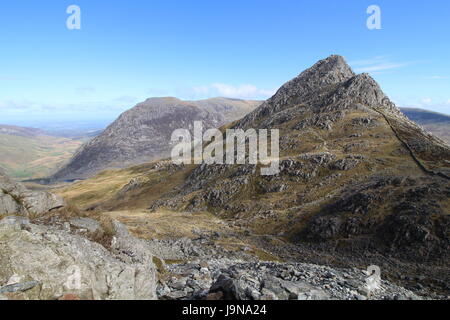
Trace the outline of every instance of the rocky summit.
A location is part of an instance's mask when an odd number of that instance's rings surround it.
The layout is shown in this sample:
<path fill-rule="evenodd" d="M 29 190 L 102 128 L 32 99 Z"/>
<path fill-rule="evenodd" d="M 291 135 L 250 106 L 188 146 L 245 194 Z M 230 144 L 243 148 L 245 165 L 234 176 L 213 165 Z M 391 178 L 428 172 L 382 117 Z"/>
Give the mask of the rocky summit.
<path fill-rule="evenodd" d="M 122 168 L 168 157 L 172 148 L 171 135 L 173 131 L 180 128 L 192 130 L 194 121 L 202 121 L 206 129 L 219 127 L 229 122 L 239 119 L 259 105 L 260 101 L 250 101 L 234 99 L 219 98 L 196 101 L 183 101 L 176 98 L 166 97 L 168 98 L 151 98 L 137 105 L 124 113 L 103 132 L 80 148 L 70 161 L 50 178 L 51 181 L 57 181 L 83 179 L 102 170 L 110 168 Z"/>

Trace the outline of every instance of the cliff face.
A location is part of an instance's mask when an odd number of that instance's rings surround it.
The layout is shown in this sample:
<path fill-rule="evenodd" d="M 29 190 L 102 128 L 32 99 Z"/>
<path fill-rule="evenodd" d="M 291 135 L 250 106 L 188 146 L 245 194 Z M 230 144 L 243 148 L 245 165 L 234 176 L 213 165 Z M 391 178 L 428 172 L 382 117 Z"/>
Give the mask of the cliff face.
<path fill-rule="evenodd" d="M 55 181 L 81 179 L 108 168 L 121 168 L 168 157 L 173 146 L 170 139 L 173 131 L 180 128 L 192 129 L 194 121 L 203 121 L 204 128 L 216 128 L 240 118 L 258 106 L 261 102 L 220 98 L 197 101 L 184 101 L 174 98 L 151 98 L 124 113 L 101 134 L 82 147 L 78 151 L 68 164 L 50 178 Z"/>

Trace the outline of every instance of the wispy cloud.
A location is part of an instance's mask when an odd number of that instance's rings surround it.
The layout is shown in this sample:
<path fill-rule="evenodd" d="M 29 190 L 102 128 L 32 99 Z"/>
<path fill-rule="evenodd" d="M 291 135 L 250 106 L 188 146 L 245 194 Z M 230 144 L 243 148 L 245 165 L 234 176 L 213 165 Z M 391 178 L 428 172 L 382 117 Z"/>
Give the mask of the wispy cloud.
<path fill-rule="evenodd" d="M 435 76 L 431 76 L 425 77 L 426 79 L 439 80 L 443 79 L 447 79 L 450 77 L 446 76 L 434 75 Z"/>
<path fill-rule="evenodd" d="M 220 83 L 216 83 L 211 85 L 220 95 L 228 97 L 237 98 L 254 98 L 263 96 L 267 97 L 274 94 L 274 90 L 269 90 L 257 88 L 256 86 L 249 84 L 245 84 L 238 87 L 226 84 Z"/>
<path fill-rule="evenodd" d="M 14 81 L 28 79 L 24 77 L 15 76 L 5 75 L 1 75 L 0 73 L 0 81 Z"/>
<path fill-rule="evenodd" d="M 150 88 L 147 92 L 148 95 L 153 96 L 166 96 L 170 95 L 170 92 L 166 89 L 160 88 L 156 88 L 156 87 L 154 88 Z"/>
<path fill-rule="evenodd" d="M 13 100 L 3 100 L 5 101 L 0 101 L 0 110 L 23 110 L 32 109 L 37 107 L 37 104 L 34 102 L 23 100 L 19 101 Z"/>
<path fill-rule="evenodd" d="M 61 113 L 80 113 L 103 112 L 121 112 L 134 106 L 137 102 L 138 98 L 130 96 L 122 96 L 106 101 L 96 101 L 92 100 L 83 102 L 71 103 L 44 102 L 38 101 L 0 100 L 0 109 L 2 113 L 10 113 L 28 115 L 34 114 Z"/>
<path fill-rule="evenodd" d="M 430 98 L 425 98 L 421 100 L 421 103 L 425 105 L 428 105 L 432 103 L 434 101 Z"/>
<path fill-rule="evenodd" d="M 209 85 L 193 87 L 192 90 L 193 94 L 197 97 L 214 97 L 219 96 L 231 98 L 248 99 L 265 99 L 273 95 L 276 90 L 268 89 L 261 89 L 254 85 L 250 84 L 245 84 L 237 86 L 221 83 L 214 83 Z"/>
<path fill-rule="evenodd" d="M 83 86 L 85 87 L 80 87 L 75 90 L 78 95 L 86 96 L 91 95 L 95 93 L 96 93 L 96 89 L 94 87 L 90 86 Z"/>
<path fill-rule="evenodd" d="M 385 55 L 383 56 L 378 56 L 368 59 L 354 61 L 349 64 L 354 68 L 356 72 L 360 73 L 364 72 L 371 73 L 380 73 L 384 71 L 401 68 L 407 66 L 411 64 L 411 62 L 397 62 L 391 60 L 390 56 Z"/>
<path fill-rule="evenodd" d="M 137 103 L 138 99 L 137 97 L 125 95 L 114 99 L 113 101 L 119 103 L 128 104 L 132 104 Z"/>
<path fill-rule="evenodd" d="M 429 97 L 424 98 L 415 100 L 409 100 L 407 101 L 399 99 L 395 100 L 397 106 L 402 107 L 419 108 L 429 110 L 446 114 L 450 114 L 450 99 L 446 100 L 438 99 L 433 99 Z"/>

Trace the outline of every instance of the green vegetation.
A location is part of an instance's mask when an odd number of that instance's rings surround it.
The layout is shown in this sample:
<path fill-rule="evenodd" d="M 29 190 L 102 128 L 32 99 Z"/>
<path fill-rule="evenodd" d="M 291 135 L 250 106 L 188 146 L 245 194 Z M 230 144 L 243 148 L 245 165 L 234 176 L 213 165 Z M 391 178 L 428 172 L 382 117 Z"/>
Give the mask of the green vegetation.
<path fill-rule="evenodd" d="M 0 167 L 3 168 L 8 175 L 16 179 L 22 180 L 40 178 L 47 176 L 67 161 L 81 145 L 83 142 L 75 140 L 41 135 L 30 137 L 26 137 L 11 135 L 0 134 Z"/>

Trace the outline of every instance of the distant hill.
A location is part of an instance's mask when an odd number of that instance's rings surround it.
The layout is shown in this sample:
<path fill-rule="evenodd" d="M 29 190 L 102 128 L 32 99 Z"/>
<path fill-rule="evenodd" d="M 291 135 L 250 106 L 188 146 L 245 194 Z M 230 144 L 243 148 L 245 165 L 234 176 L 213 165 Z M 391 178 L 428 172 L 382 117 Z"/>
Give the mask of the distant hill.
<path fill-rule="evenodd" d="M 39 178 L 45 177 L 53 172 L 70 158 L 77 149 L 82 145 L 82 141 L 78 140 L 64 138 L 51 136 L 39 129 L 7 125 L 0 125 L 0 172 L 2 171 L 11 177 L 19 180 Z"/>
<path fill-rule="evenodd" d="M 31 128 L 23 127 L 8 125 L 0 125 L 0 134 L 7 135 L 11 135 L 29 138 L 35 137 L 41 135 L 45 135 L 44 131 L 41 130 L 36 128 Z"/>
<path fill-rule="evenodd" d="M 419 124 L 432 133 L 439 137 L 445 141 L 450 144 L 450 116 L 443 114 L 427 110 L 416 108 L 401 108 L 401 111 L 411 120 Z"/>
<path fill-rule="evenodd" d="M 64 138 L 87 141 L 99 135 L 107 125 L 101 128 L 93 129 L 95 128 L 79 128 L 74 125 L 74 128 L 67 128 L 65 123 L 63 123 L 59 126 L 55 126 L 51 127 L 44 126 L 42 129 L 46 135 Z"/>
<path fill-rule="evenodd" d="M 185 101 L 171 97 L 148 99 L 125 112 L 99 135 L 84 145 L 74 156 L 69 163 L 50 178 L 53 181 L 73 180 L 86 178 L 102 170 L 112 168 L 123 168 L 131 165 L 140 164 L 169 156 L 172 148 L 171 135 L 174 130 L 181 128 L 192 129 L 193 122 L 202 120 L 205 128 L 217 128 L 225 124 L 241 118 L 256 108 L 262 102 L 234 99 L 218 98 L 196 101 Z"/>

